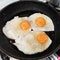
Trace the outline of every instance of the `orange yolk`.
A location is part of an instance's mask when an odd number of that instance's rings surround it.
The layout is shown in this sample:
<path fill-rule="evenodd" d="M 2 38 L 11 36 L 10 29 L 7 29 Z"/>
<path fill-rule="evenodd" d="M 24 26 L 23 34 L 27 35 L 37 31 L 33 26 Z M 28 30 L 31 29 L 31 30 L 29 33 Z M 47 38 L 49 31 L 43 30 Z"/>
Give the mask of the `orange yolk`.
<path fill-rule="evenodd" d="M 36 41 L 37 39 L 38 43 L 43 44 L 47 43 L 48 39 L 48 37 L 45 33 L 41 33 L 36 36 Z"/>
<path fill-rule="evenodd" d="M 35 22 L 38 27 L 44 27 L 46 24 L 46 22 L 44 18 L 42 17 L 38 17 Z"/>
<path fill-rule="evenodd" d="M 28 21 L 24 20 L 20 23 L 20 27 L 22 30 L 26 30 L 30 28 L 30 23 Z"/>

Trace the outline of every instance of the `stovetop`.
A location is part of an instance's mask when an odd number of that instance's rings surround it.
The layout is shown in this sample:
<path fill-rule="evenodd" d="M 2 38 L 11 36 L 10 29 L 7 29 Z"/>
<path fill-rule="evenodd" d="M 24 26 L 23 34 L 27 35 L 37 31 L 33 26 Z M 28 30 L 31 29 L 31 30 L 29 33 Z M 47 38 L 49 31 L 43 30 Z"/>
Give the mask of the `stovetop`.
<path fill-rule="evenodd" d="M 60 60 L 60 50 L 57 51 L 57 52 L 48 57 L 41 59 L 38 60 Z M 0 53 L 1 58 L 0 56 L 1 59 L 0 60 L 19 60 L 8 56 L 5 54 L 1 52 Z M 57 10 L 59 14 L 60 14 L 60 10 Z"/>
<path fill-rule="evenodd" d="M 40 60 L 60 60 L 60 50 L 57 51 L 57 52 L 48 57 L 41 59 L 37 59 Z M 16 1 L 20 1 L 18 0 L 0 0 L 0 11 L 2 9 L 9 4 L 15 2 Z M 0 53 L 0 60 L 18 60 L 18 59 L 13 58 L 9 56 L 8 56 L 5 54 L 1 52 Z M 57 10 L 60 15 L 60 13 L 60 8 L 58 8 L 59 10 Z M 41 0 L 41 1 L 42 1 L 43 0 Z M 44 1 L 45 1 L 46 0 L 44 0 Z M 5 4 L 4 5 L 4 3 L 5 3 Z"/>

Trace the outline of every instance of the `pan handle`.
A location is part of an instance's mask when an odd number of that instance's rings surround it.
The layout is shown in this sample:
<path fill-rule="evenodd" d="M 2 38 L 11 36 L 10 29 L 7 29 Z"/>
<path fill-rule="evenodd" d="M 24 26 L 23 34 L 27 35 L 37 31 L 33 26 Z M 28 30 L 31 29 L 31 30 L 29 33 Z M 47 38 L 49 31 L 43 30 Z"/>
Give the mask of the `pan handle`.
<path fill-rule="evenodd" d="M 28 0 L 31 1 L 40 1 L 45 2 L 49 2 L 55 6 L 58 7 L 60 6 L 60 0 Z M 29 1 L 27 0 L 19 0 L 22 1 Z"/>
<path fill-rule="evenodd" d="M 22 1 L 37 1 L 46 2 L 46 0 L 19 0 Z"/>
<path fill-rule="evenodd" d="M 56 8 L 56 7 L 59 8 L 60 6 L 60 0 L 19 0 L 22 1 L 37 1 L 46 3 L 46 2 L 50 3 L 50 5 Z"/>
<path fill-rule="evenodd" d="M 60 0 L 50 0 L 49 2 L 54 5 L 54 6 L 59 7 L 60 1 Z"/>

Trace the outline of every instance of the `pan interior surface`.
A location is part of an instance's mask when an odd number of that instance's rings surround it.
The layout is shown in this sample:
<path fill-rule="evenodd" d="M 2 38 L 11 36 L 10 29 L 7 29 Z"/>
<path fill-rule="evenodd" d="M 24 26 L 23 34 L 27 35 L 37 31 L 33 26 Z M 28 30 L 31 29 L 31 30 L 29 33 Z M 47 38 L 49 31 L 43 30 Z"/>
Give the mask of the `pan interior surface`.
<path fill-rule="evenodd" d="M 24 2 L 17 2 L 8 6 L 2 10 L 0 14 L 3 14 L 2 18 L 1 16 L 0 25 L 0 30 L 1 28 L 0 33 L 0 47 L 2 51 L 3 52 L 4 52 L 9 55 L 16 58 L 20 59 L 23 58 L 29 59 L 30 58 L 42 58 L 46 57 L 50 55 L 59 49 L 58 48 L 58 47 L 60 43 L 60 36 L 59 38 L 60 30 L 60 26 L 59 28 L 60 24 L 60 17 L 56 11 L 51 7 L 47 4 L 40 2 L 35 2 L 29 1 L 31 2 L 26 1 Z M 6 22 L 12 19 L 13 17 L 18 16 L 22 17 L 27 16 L 29 16 L 34 13 L 42 13 L 50 17 L 53 21 L 55 27 L 55 31 L 54 32 L 50 32 L 48 33 L 52 40 L 52 43 L 48 49 L 43 52 L 31 55 L 27 55 L 18 50 L 17 47 L 16 47 L 9 42 L 10 39 L 9 39 L 3 34 L 2 29 Z"/>

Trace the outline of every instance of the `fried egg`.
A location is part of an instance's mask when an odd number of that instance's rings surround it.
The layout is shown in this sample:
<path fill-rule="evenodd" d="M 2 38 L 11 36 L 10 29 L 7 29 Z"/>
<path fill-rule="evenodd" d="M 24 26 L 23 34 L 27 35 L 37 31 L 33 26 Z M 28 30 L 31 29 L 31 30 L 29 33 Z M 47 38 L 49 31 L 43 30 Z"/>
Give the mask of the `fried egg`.
<path fill-rule="evenodd" d="M 7 38 L 14 39 L 15 41 L 15 43 L 13 43 L 20 51 L 26 54 L 30 54 L 28 55 L 33 54 L 40 52 L 43 52 L 44 51 L 51 45 L 52 41 L 50 38 L 44 31 L 54 31 L 54 26 L 52 20 L 47 16 L 43 14 L 39 13 L 34 13 L 36 14 L 33 14 L 28 17 L 19 17 L 17 16 L 12 19 L 13 20 L 7 21 L 7 22 L 3 28 L 2 29 L 3 33 L 5 34 Z M 33 29 L 33 31 L 30 30 Z"/>
<path fill-rule="evenodd" d="M 30 22 L 28 21 L 28 17 L 21 17 L 21 18 L 17 16 L 12 19 L 13 20 L 7 21 L 7 22 L 5 26 L 4 26 L 2 30 L 3 30 L 3 32 L 8 38 L 13 39 L 17 39 L 21 34 L 21 36 L 25 34 L 25 35 L 29 32 L 30 26 Z"/>
<path fill-rule="evenodd" d="M 30 14 L 29 18 L 28 18 L 31 23 L 32 29 L 36 31 L 38 30 L 41 31 L 54 31 L 54 25 L 52 19 L 50 18 L 46 15 L 39 13 L 35 13 L 31 15 Z"/>
<path fill-rule="evenodd" d="M 38 32 L 32 31 L 34 32 L 30 32 L 30 33 L 23 37 L 24 36 L 20 36 L 16 41 L 17 42 L 13 44 L 19 49 L 19 50 L 25 54 L 30 54 L 28 55 L 34 54 L 39 52 L 43 52 L 44 51 L 51 45 L 52 41 L 45 32 L 38 31 L 40 32 L 36 31 Z"/>

